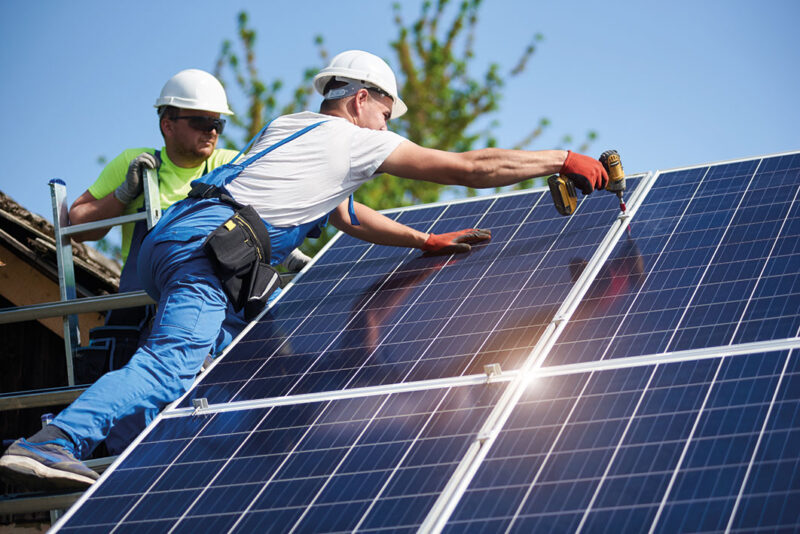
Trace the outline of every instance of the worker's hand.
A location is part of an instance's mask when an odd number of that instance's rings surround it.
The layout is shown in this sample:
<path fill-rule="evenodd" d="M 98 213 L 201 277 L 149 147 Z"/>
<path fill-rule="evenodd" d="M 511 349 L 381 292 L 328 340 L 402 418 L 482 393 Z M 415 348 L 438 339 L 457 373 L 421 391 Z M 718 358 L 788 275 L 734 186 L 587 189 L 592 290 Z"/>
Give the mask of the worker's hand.
<path fill-rule="evenodd" d="M 283 261 L 281 265 L 286 268 L 290 272 L 300 272 L 311 260 L 311 258 L 298 249 L 294 249 Z"/>
<path fill-rule="evenodd" d="M 590 194 L 594 190 L 605 188 L 608 181 L 608 176 L 606 171 L 599 161 L 584 155 L 569 151 L 567 157 L 563 164 L 559 174 L 567 177 L 586 195 Z"/>
<path fill-rule="evenodd" d="M 124 182 L 114 191 L 114 195 L 118 200 L 124 204 L 128 204 L 143 192 L 143 187 L 144 167 L 151 169 L 158 169 L 162 161 L 154 155 L 146 152 L 135 157 L 129 165 Z"/>
<path fill-rule="evenodd" d="M 471 249 L 471 244 L 482 242 L 491 238 L 491 231 L 480 229 L 465 229 L 459 231 L 442 234 L 430 234 L 422 248 L 429 255 L 438 255 L 467 252 Z"/>

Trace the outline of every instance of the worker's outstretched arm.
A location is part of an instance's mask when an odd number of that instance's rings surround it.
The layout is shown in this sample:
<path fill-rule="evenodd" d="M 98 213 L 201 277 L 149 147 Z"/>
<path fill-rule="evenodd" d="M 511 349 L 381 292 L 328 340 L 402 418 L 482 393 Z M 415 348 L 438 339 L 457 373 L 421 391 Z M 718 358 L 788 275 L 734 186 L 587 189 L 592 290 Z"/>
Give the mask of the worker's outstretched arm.
<path fill-rule="evenodd" d="M 393 220 L 358 202 L 354 203 L 355 212 L 360 225 L 351 224 L 348 208 L 348 201 L 343 201 L 331 215 L 330 222 L 338 229 L 352 236 L 362 240 L 381 245 L 398 246 L 414 248 L 421 248 L 427 239 L 429 234 L 421 232 Z"/>
<path fill-rule="evenodd" d="M 490 239 L 492 233 L 487 230 L 469 229 L 443 234 L 437 234 L 421 232 L 389 218 L 360 203 L 354 203 L 355 213 L 361 225 L 352 225 L 348 210 L 348 201 L 343 201 L 331 215 L 331 223 L 338 229 L 352 236 L 375 244 L 416 248 L 423 250 L 430 254 L 447 254 L 469 251 L 472 244 Z"/>
<path fill-rule="evenodd" d="M 577 181 L 580 188 L 587 194 L 593 190 L 605 187 L 608 178 L 605 170 L 598 160 L 572 152 L 561 150 L 530 151 L 489 148 L 457 153 L 425 148 L 405 140 L 390 155 L 379 168 L 379 172 L 385 172 L 397 176 L 449 185 L 459 185 L 478 188 L 500 187 L 514 184 L 530 178 L 545 176 L 557 173 L 566 174 Z"/>

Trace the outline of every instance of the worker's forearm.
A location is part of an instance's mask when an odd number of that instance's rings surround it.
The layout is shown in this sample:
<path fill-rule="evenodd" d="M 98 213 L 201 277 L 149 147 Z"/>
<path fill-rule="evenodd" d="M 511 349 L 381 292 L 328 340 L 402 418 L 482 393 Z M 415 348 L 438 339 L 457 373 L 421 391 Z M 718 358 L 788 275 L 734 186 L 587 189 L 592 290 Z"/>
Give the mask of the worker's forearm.
<path fill-rule="evenodd" d="M 112 193 L 100 199 L 96 199 L 87 191 L 77 199 L 73 204 L 69 212 L 70 225 L 75 225 L 116 217 L 122 215 L 124 211 L 125 205 L 116 198 Z M 100 228 L 79 233 L 72 236 L 77 242 L 96 240 L 100 239 L 108 233 L 109 228 Z"/>
<path fill-rule="evenodd" d="M 467 152 L 462 155 L 469 161 L 468 171 L 461 179 L 462 185 L 478 188 L 500 187 L 514 184 L 529 178 L 544 176 L 556 173 L 560 170 L 567 156 L 567 150 L 557 150 L 529 151 L 488 148 Z"/>
<path fill-rule="evenodd" d="M 409 141 L 404 141 L 390 154 L 379 168 L 380 172 L 384 172 L 411 179 L 429 181 L 447 185 L 458 185 L 479 188 L 501 187 L 517 183 L 526 179 L 550 175 L 559 172 L 567 156 L 567 151 L 559 150 L 530 151 L 489 148 L 457 153 L 421 147 Z"/>
<path fill-rule="evenodd" d="M 397 246 L 415 248 L 421 248 L 429 235 L 414 229 L 393 220 L 359 203 L 355 203 L 356 214 L 361 225 L 356 226 L 349 223 L 349 215 L 343 214 L 340 209 L 332 219 L 333 224 L 339 229 L 356 238 L 380 245 Z"/>

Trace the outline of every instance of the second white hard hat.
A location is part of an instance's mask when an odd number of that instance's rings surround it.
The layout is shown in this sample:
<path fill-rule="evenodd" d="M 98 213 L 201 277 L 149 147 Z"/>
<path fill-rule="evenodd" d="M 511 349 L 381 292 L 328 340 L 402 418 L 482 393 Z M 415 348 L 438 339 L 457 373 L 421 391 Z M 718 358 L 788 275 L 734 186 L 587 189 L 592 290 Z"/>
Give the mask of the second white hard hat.
<path fill-rule="evenodd" d="M 225 91 L 221 83 L 210 73 L 197 69 L 187 69 L 179 72 L 170 78 L 164 86 L 154 106 L 158 107 L 167 105 L 185 109 L 201 110 L 229 115 L 234 115 L 228 105 Z"/>
<path fill-rule="evenodd" d="M 323 91 L 328 82 L 334 77 L 352 80 L 373 86 L 388 94 L 393 100 L 392 114 L 390 118 L 396 118 L 404 114 L 407 110 L 407 106 L 400 98 L 398 94 L 396 78 L 391 68 L 384 60 L 370 53 L 359 50 L 349 50 L 336 55 L 327 67 L 323 68 L 314 78 L 313 84 L 318 93 L 324 96 Z"/>

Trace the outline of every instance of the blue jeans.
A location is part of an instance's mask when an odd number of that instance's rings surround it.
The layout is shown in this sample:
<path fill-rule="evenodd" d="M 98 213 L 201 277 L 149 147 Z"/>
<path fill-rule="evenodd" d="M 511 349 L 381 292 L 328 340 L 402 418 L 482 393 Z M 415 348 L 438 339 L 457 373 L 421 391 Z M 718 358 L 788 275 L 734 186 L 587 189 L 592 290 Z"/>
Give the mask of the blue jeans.
<path fill-rule="evenodd" d="M 75 442 L 77 456 L 86 457 L 109 433 L 111 428 L 124 418 L 148 424 L 163 407 L 183 395 L 192 384 L 206 357 L 219 339 L 232 339 L 246 324 L 228 305 L 228 300 L 201 247 L 202 239 L 183 242 L 145 239 L 140 255 L 139 274 L 145 288 L 158 302 L 158 309 L 150 336 L 122 369 L 107 373 L 53 420 L 53 424 L 65 431 Z M 134 424 L 132 430 L 134 436 L 142 429 Z"/>

